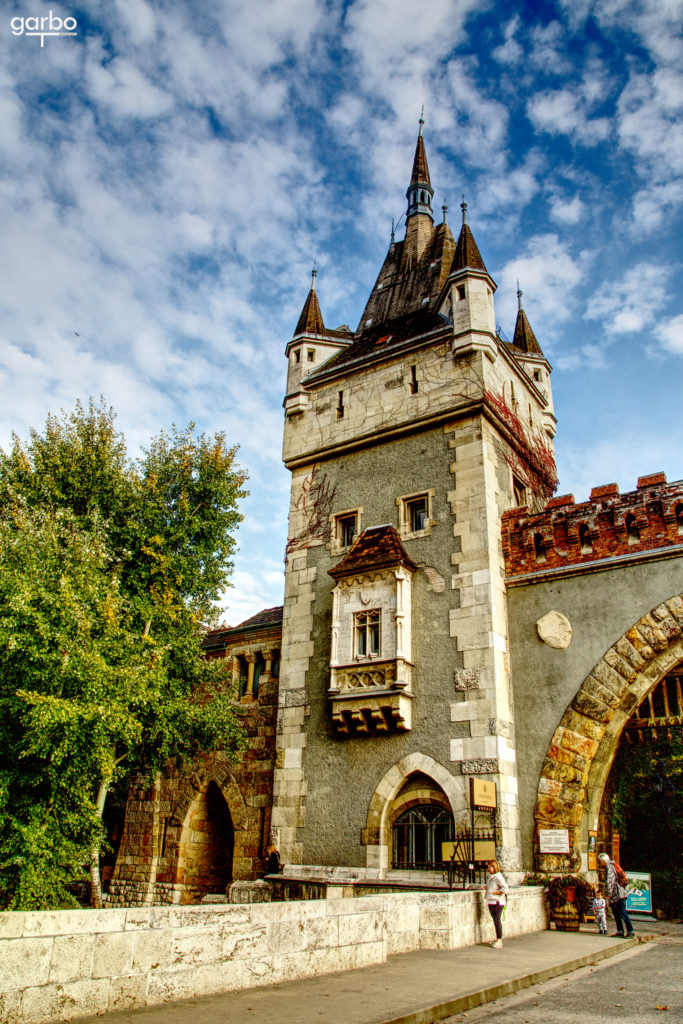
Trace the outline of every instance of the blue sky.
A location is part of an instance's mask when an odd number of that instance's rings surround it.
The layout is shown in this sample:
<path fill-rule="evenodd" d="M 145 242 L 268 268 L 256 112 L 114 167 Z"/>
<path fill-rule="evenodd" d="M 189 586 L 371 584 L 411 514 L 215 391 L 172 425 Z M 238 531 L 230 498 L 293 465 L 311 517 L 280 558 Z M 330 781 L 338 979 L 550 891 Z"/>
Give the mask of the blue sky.
<path fill-rule="evenodd" d="M 289 477 L 280 462 L 286 343 L 295 327 L 317 256 L 319 297 L 327 326 L 356 325 L 389 243 L 391 220 L 403 214 L 421 105 L 436 209 L 446 196 L 456 233 L 461 192 L 467 193 L 470 225 L 497 287 L 496 318 L 508 336 L 513 332 L 518 277 L 528 317 L 553 368 L 560 490 L 585 500 L 592 486 L 615 481 L 632 490 L 639 475 L 664 470 L 672 481 L 683 476 L 681 400 L 683 317 L 681 252 L 683 179 L 683 0 L 571 0 L 518 4 L 469 0 L 356 0 L 344 4 L 319 0 L 162 0 L 83 0 L 74 6 L 28 0 L 7 5 L 0 24 L 0 213 L 0 446 L 42 424 L 47 413 L 103 393 L 134 450 L 171 423 L 227 432 L 251 478 L 232 589 L 226 597 L 224 619 L 232 624 L 281 599 Z M 11 19 L 48 14 L 77 19 L 78 36 L 40 39 L 13 33 Z"/>

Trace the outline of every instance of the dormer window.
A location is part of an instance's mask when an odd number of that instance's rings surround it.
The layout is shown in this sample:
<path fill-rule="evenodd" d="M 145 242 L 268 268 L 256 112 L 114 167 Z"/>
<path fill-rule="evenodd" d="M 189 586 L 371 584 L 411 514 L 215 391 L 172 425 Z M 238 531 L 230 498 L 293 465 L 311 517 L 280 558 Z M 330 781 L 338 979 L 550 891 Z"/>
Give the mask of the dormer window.
<path fill-rule="evenodd" d="M 357 612 L 354 617 L 355 653 L 357 658 L 377 657 L 380 653 L 380 631 L 381 613 L 378 608 L 368 611 Z"/>

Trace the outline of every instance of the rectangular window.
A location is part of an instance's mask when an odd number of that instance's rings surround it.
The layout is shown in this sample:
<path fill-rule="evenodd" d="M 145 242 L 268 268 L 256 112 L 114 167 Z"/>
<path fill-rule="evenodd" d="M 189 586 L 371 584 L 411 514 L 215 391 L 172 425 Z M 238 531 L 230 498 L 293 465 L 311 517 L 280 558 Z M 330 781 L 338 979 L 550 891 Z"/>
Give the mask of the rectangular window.
<path fill-rule="evenodd" d="M 355 630 L 356 652 L 358 657 L 367 657 L 380 655 L 380 609 L 355 613 Z"/>
<path fill-rule="evenodd" d="M 344 395 L 343 391 L 338 391 L 337 419 L 340 419 L 344 417 Z"/>
<path fill-rule="evenodd" d="M 416 366 L 412 365 L 410 369 L 411 370 L 410 391 L 411 394 L 416 394 L 418 391 L 418 383 L 416 373 Z"/>
<path fill-rule="evenodd" d="M 338 516 L 336 520 L 337 529 L 336 534 L 337 543 L 342 547 L 347 547 L 351 545 L 355 538 L 357 530 L 357 517 L 355 513 Z"/>
<path fill-rule="evenodd" d="M 416 533 L 423 530 L 427 527 L 428 512 L 426 495 L 409 500 L 406 504 L 407 510 L 407 516 L 410 532 Z"/>
<path fill-rule="evenodd" d="M 307 358 L 308 362 L 314 362 L 315 360 L 315 350 L 313 349 L 307 349 Z"/>
<path fill-rule="evenodd" d="M 396 499 L 396 503 L 399 508 L 399 533 L 402 538 L 422 537 L 430 534 L 432 529 L 436 524 L 433 517 L 434 490 L 430 490 L 415 494 L 405 495 Z"/>

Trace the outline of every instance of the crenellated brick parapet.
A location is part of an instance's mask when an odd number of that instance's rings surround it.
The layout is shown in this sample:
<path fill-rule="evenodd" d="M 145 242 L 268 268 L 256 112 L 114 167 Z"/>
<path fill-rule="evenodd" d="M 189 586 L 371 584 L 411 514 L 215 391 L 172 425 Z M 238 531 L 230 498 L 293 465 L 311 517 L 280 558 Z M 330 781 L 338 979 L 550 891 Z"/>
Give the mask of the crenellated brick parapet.
<path fill-rule="evenodd" d="M 502 515 L 502 542 L 507 578 L 534 572 L 564 568 L 621 556 L 637 554 L 683 544 L 683 480 L 667 484 L 664 472 L 639 478 L 636 490 L 620 495 L 617 483 L 593 488 L 589 501 L 576 504 L 572 494 L 551 499 L 542 512 L 533 514 L 524 506 L 509 510 Z"/>

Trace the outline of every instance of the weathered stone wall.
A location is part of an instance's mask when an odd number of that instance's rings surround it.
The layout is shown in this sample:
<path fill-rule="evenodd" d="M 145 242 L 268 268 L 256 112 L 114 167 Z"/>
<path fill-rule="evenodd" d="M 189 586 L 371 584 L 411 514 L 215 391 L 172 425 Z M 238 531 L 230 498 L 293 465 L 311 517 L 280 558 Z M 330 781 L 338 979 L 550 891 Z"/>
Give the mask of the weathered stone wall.
<path fill-rule="evenodd" d="M 683 554 L 663 549 L 657 558 L 652 551 L 618 561 L 586 565 L 579 574 L 561 568 L 527 577 L 509 577 L 508 606 L 517 745 L 524 867 L 533 867 L 535 806 L 543 773 L 547 798 L 557 801 L 557 827 L 577 828 L 596 827 L 602 785 L 618 745 L 621 728 L 634 706 L 632 679 L 643 669 L 647 671 L 637 689 L 640 697 L 657 682 L 657 674 L 669 670 L 674 653 L 651 667 L 645 655 L 667 647 L 668 638 L 650 613 L 654 609 L 661 618 L 673 618 L 665 603 L 680 594 L 683 565 Z M 568 646 L 556 646 L 541 638 L 537 624 L 551 612 L 560 612 L 571 626 Z M 556 737 L 566 740 L 566 749 L 555 758 L 545 759 L 553 753 Z M 600 773 L 589 774 L 597 754 L 601 765 Z M 655 648 L 649 647 L 648 634 L 655 637 Z M 635 645 L 623 638 L 632 631 Z M 626 663 L 620 649 L 636 663 Z M 585 816 L 590 808 L 591 824 Z M 584 845 L 584 834 L 576 838 Z"/>
<path fill-rule="evenodd" d="M 255 879 L 263 873 L 263 857 L 270 834 L 277 709 L 277 679 L 264 672 L 260 679 L 258 699 L 243 704 L 245 728 L 250 741 L 243 756 L 231 763 L 221 751 L 206 758 L 202 766 L 187 774 L 159 777 L 151 787 L 139 782 L 131 787 L 127 803 L 124 830 L 109 891 L 110 906 L 197 902 L 205 893 L 224 892 L 232 879 Z"/>
<path fill-rule="evenodd" d="M 383 962 L 389 954 L 424 948 L 457 948 L 493 938 L 493 927 L 483 901 L 483 892 L 409 893 L 353 898 L 335 898 L 335 889 L 328 887 L 328 898 L 298 902 L 224 906 L 142 908 L 99 911 L 0 912 L 0 1019 L 6 1024 L 42 1024 L 236 990 Z M 540 889 L 512 890 L 507 913 L 506 934 L 511 936 L 546 928 L 546 913 Z"/>

